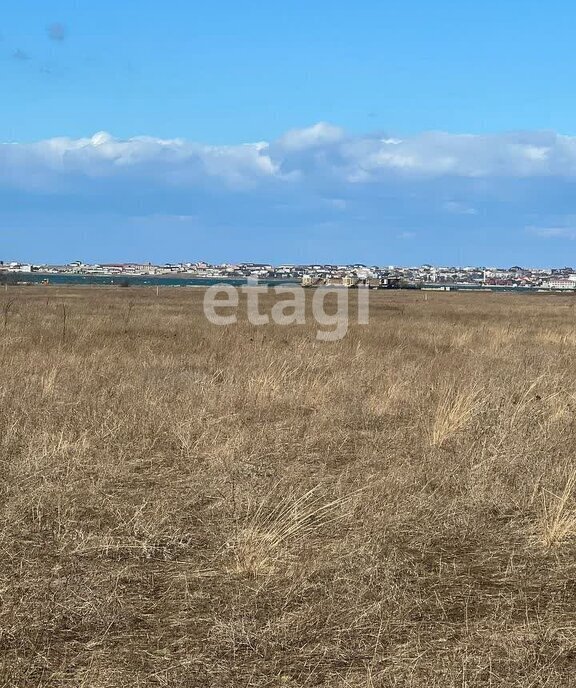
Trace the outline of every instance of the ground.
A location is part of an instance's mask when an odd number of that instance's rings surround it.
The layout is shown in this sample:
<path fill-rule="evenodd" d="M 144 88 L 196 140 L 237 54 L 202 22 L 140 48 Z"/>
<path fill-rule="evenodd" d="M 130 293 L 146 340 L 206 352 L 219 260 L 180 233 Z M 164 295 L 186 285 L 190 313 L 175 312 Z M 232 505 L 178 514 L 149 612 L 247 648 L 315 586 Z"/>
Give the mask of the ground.
<path fill-rule="evenodd" d="M 29 687 L 265 687 L 315 688 L 576 686 L 576 366 L 576 299 L 572 296 L 398 292 L 372 293 L 369 325 L 351 325 L 348 335 L 338 342 L 317 342 L 315 325 L 254 327 L 245 321 L 224 328 L 209 324 L 202 314 L 203 290 L 118 288 L 11 287 L 0 293 L 0 686 Z"/>

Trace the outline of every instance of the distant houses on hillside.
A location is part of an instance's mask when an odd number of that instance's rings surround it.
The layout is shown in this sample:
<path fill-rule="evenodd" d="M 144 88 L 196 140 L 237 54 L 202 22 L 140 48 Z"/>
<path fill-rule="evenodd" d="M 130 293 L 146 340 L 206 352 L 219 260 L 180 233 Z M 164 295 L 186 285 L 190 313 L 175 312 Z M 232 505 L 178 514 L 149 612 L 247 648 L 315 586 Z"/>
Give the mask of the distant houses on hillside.
<path fill-rule="evenodd" d="M 243 279 L 247 278 L 267 280 L 274 279 L 299 282 L 308 287 L 324 284 L 348 287 L 392 288 L 399 287 L 451 288 L 461 286 L 472 288 L 512 288 L 519 287 L 558 291 L 576 291 L 576 271 L 571 267 L 549 269 L 535 268 L 526 268 L 516 265 L 509 268 L 465 266 L 435 266 L 428 264 L 417 266 L 381 266 L 360 264 L 282 264 L 277 266 L 267 263 L 247 262 L 212 264 L 206 261 L 153 263 L 149 262 L 86 263 L 78 260 L 65 264 L 34 264 L 25 261 L 19 262 L 0 261 L 0 275 L 40 272 L 48 277 L 52 274 L 132 276 L 226 277 Z"/>

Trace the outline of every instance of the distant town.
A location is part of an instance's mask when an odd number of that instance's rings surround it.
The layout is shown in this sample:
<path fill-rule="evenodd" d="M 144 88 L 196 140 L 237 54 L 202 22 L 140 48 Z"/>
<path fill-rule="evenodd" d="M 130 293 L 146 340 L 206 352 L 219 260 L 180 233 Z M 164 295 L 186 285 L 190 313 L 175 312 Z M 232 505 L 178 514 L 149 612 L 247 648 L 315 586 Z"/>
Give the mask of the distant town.
<path fill-rule="evenodd" d="M 58 265 L 0 261 L 0 281 L 26 284 L 32 275 L 35 283 L 42 282 L 48 285 L 54 276 L 87 277 L 110 277 L 117 283 L 139 277 L 214 278 L 276 280 L 299 282 L 305 286 L 340 285 L 347 287 L 396 288 L 413 288 L 443 290 L 463 288 L 522 289 L 576 291 L 576 270 L 571 267 L 541 269 L 517 266 L 504 267 L 469 266 L 465 267 L 424 265 L 410 267 L 355 264 L 290 264 L 276 265 L 250 262 L 214 264 L 202 261 L 158 264 L 146 263 L 125 263 L 91 264 L 78 260 L 67 264 Z"/>

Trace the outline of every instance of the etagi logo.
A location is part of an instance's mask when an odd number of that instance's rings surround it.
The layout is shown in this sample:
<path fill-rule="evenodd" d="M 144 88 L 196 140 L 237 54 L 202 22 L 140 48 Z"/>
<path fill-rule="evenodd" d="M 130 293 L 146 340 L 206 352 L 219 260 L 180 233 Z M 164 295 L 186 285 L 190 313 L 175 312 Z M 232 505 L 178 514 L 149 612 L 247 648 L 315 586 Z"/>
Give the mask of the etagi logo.
<path fill-rule="evenodd" d="M 306 290 L 298 285 L 283 284 L 277 286 L 259 285 L 257 279 L 250 278 L 245 286 L 237 287 L 223 283 L 209 287 L 205 292 L 203 304 L 204 314 L 210 323 L 221 326 L 236 324 L 240 292 L 246 295 L 248 321 L 254 326 L 267 325 L 271 322 L 279 326 L 302 325 L 307 323 Z M 316 331 L 317 341 L 339 341 L 347 334 L 349 327 L 349 308 L 350 296 L 353 291 L 357 296 L 357 324 L 368 325 L 369 315 L 369 289 L 365 288 L 351 290 L 338 286 L 321 286 L 313 288 L 311 308 L 311 318 L 319 326 Z M 261 311 L 261 296 L 271 294 L 276 298 L 269 313 Z M 230 313 L 231 308 L 236 312 Z"/>

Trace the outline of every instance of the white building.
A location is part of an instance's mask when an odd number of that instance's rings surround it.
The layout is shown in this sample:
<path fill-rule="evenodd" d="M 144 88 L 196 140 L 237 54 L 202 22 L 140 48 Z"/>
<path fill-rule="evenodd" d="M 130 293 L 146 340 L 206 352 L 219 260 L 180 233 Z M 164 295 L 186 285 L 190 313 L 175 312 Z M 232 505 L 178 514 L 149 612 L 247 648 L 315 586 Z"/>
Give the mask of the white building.
<path fill-rule="evenodd" d="M 576 290 L 576 275 L 571 275 L 568 277 L 558 277 L 552 278 L 547 282 L 547 286 L 551 289 L 556 290 Z"/>
<path fill-rule="evenodd" d="M 13 262 L 8 265 L 8 272 L 27 273 L 32 272 L 32 264 L 24 264 Z"/>

